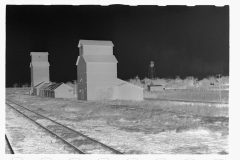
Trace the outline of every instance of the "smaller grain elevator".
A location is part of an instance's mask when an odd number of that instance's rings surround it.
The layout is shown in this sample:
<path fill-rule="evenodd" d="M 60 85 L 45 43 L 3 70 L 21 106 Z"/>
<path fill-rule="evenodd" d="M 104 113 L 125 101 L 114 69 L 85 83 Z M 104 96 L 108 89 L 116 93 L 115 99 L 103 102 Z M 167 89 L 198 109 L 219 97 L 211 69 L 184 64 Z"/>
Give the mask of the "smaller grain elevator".
<path fill-rule="evenodd" d="M 32 52 L 30 53 L 31 59 L 30 67 L 31 75 L 31 93 L 33 93 L 33 88 L 43 82 L 48 83 L 49 81 L 49 65 L 50 67 L 48 60 L 48 52 Z"/>

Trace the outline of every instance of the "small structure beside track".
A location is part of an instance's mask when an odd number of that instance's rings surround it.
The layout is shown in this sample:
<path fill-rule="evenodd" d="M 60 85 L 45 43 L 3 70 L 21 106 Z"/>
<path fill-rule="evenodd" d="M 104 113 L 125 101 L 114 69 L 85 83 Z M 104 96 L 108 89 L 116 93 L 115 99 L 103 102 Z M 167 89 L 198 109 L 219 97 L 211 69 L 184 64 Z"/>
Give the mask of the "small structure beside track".
<path fill-rule="evenodd" d="M 162 91 L 166 88 L 162 85 L 154 85 L 152 81 L 148 86 L 148 91 Z"/>

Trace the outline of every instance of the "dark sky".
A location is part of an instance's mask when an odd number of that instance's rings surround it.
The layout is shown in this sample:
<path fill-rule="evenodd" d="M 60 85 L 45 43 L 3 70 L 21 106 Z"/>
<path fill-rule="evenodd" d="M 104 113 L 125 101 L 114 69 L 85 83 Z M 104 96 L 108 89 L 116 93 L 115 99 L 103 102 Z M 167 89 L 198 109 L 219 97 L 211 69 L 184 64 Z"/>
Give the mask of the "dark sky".
<path fill-rule="evenodd" d="M 150 61 L 154 61 L 157 77 L 163 78 L 180 76 L 182 78 L 189 76 L 201 78 L 211 75 L 221 74 L 226 76 L 229 75 L 229 6 L 220 7 L 210 6 L 197 6 L 193 7 L 181 6 L 126 6 L 122 5 L 100 6 L 21 6 L 7 5 L 6 11 L 6 85 L 11 87 L 13 83 L 30 83 L 30 70 L 29 66 L 31 61 L 30 52 L 49 52 L 50 74 L 50 80 L 54 82 L 65 82 L 77 79 L 77 73 L 76 62 L 78 54 L 78 50 L 77 46 L 80 39 L 93 40 L 111 40 L 114 45 L 114 54 L 119 62 L 118 65 L 118 77 L 125 80 L 132 78 L 138 75 L 141 79 L 148 76 L 148 73 Z"/>

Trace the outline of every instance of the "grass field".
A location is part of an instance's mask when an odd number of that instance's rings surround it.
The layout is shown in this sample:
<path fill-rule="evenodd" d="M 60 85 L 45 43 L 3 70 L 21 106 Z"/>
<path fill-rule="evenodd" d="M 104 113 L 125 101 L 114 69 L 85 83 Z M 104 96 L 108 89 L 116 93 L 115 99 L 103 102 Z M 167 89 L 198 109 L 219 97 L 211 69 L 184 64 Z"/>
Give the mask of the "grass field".
<path fill-rule="evenodd" d="M 6 95 L 18 93 L 16 94 L 27 94 L 25 93 L 29 94 L 30 88 L 31 87 L 28 87 L 24 88 L 7 88 L 6 91 Z"/>
<path fill-rule="evenodd" d="M 218 90 L 202 89 L 166 89 L 162 91 L 150 91 L 152 92 L 145 90 L 144 93 L 144 98 L 166 99 L 173 100 L 179 100 L 198 101 L 217 102 L 228 102 L 229 96 L 229 91 L 227 90 L 221 90 L 221 100 L 220 98 L 220 94 Z"/>
<path fill-rule="evenodd" d="M 145 100 L 140 102 L 134 101 L 124 101 L 120 100 L 112 101 L 83 101 L 62 99 L 50 98 L 46 98 L 35 96 L 13 94 L 7 96 L 9 99 L 28 107 L 63 123 L 78 129 L 90 136 L 114 146 L 121 147 L 125 153 L 158 153 L 173 154 L 185 153 L 189 154 L 210 153 L 224 154 L 228 153 L 228 125 L 229 121 L 228 110 L 228 104 L 215 104 L 193 103 L 174 102 L 153 100 Z M 141 147 L 141 142 L 145 143 L 145 147 Z M 125 141 L 123 137 L 128 137 L 128 141 Z"/>

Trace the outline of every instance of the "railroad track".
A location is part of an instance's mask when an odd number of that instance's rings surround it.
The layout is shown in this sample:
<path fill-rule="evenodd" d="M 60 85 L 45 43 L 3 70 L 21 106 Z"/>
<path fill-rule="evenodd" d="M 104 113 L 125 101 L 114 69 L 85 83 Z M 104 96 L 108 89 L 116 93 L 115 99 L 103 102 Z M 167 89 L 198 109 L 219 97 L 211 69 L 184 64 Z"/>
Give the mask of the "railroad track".
<path fill-rule="evenodd" d="M 5 133 L 5 138 L 7 150 L 9 150 L 10 154 L 14 154 L 14 152 L 12 148 L 6 135 Z"/>
<path fill-rule="evenodd" d="M 204 101 L 197 101 L 183 100 L 178 100 L 164 99 L 160 99 L 148 98 L 144 98 L 145 100 L 156 101 L 167 101 L 178 102 L 193 103 L 197 103 L 212 104 L 229 104 L 226 102 L 218 102 Z"/>
<path fill-rule="evenodd" d="M 98 141 L 83 134 L 82 133 L 72 129 L 49 118 L 39 114 L 29 109 L 14 102 L 7 100 L 5 102 L 8 106 L 32 121 L 52 135 L 59 139 L 64 143 L 66 147 L 73 149 L 75 153 L 82 154 L 123 154 L 123 153 L 117 150 Z"/>

